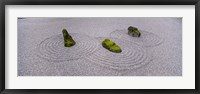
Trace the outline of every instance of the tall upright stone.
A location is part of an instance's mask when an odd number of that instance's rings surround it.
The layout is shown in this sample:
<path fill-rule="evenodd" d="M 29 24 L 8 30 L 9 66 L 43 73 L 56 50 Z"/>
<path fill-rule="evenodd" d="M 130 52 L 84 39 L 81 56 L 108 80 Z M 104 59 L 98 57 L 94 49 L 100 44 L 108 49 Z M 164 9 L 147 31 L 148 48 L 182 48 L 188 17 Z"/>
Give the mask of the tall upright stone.
<path fill-rule="evenodd" d="M 63 29 L 62 32 L 63 32 L 64 42 L 64 46 L 66 47 L 70 47 L 75 45 L 76 43 L 73 39 L 69 34 L 66 29 Z"/>

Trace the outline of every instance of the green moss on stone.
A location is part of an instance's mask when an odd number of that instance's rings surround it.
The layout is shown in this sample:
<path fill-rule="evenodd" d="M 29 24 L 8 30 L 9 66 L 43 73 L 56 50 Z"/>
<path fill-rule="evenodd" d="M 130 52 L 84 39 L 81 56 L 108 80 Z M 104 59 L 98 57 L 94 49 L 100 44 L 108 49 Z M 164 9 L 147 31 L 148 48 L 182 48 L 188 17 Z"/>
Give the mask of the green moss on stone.
<path fill-rule="evenodd" d="M 64 42 L 64 46 L 66 47 L 70 47 L 75 45 L 76 43 L 73 39 L 69 34 L 66 29 L 63 29 L 62 32 L 63 32 Z"/>
<path fill-rule="evenodd" d="M 128 35 L 130 35 L 134 37 L 140 37 L 141 35 L 140 31 L 135 27 L 130 26 L 129 28 L 128 26 Z"/>
<path fill-rule="evenodd" d="M 119 46 L 115 43 L 112 41 L 108 39 L 106 39 L 102 42 L 102 46 L 112 52 L 114 52 L 118 53 L 122 52 L 121 48 L 119 47 L 121 46 Z"/>

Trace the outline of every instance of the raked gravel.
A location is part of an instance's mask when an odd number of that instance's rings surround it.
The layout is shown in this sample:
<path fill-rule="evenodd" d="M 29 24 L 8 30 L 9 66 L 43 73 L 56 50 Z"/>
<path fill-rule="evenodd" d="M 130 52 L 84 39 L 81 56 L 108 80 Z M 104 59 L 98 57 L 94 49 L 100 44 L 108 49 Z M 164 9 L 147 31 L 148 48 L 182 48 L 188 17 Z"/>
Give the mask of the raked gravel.
<path fill-rule="evenodd" d="M 129 18 L 125 17 L 115 18 L 117 17 L 99 18 L 94 17 L 92 18 L 34 18 L 28 17 L 24 19 L 18 19 L 18 76 L 181 76 L 182 74 L 182 18 L 154 17 L 135 17 Z M 105 38 L 109 38 L 119 45 L 122 49 L 122 53 L 114 53 L 107 50 L 102 47 L 101 43 Z M 63 41 L 62 30 L 64 28 L 66 28 L 76 42 L 76 45 L 69 48 L 64 47 Z M 134 38 L 127 35 L 127 28 L 130 26 L 134 26 L 141 30 L 141 38 Z"/>

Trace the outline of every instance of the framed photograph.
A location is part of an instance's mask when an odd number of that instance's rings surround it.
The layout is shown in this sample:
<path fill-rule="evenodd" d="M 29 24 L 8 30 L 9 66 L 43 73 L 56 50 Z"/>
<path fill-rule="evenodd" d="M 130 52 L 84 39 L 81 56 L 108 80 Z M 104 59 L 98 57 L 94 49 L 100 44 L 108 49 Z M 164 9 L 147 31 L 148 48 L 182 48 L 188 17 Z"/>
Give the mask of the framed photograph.
<path fill-rule="evenodd" d="M 90 0 L 57 0 L 26 1 L 24 0 L 10 0 L 6 1 L 1 1 L 1 27 L 1 51 L 0 76 L 1 94 L 17 94 L 26 93 L 30 94 L 35 93 L 43 94 L 50 93 L 56 94 L 67 93 L 71 94 L 78 93 L 118 93 L 122 94 L 126 93 L 145 94 L 159 93 L 180 94 L 190 94 L 199 93 L 199 70 L 198 57 L 198 44 L 199 20 L 199 14 L 200 4 L 199 0 L 166 0 L 162 1 L 156 0 L 135 0 L 131 1 L 125 0 L 121 1 L 117 0 L 106 1 L 98 0 L 94 1 Z"/>

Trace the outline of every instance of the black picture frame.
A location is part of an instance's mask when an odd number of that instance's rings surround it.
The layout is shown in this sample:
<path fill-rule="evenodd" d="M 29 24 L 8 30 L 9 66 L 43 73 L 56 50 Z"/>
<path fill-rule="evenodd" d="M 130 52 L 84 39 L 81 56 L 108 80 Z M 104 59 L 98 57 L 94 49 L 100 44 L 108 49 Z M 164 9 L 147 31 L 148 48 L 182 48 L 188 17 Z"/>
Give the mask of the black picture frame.
<path fill-rule="evenodd" d="M 199 92 L 199 57 L 198 59 L 199 51 L 199 35 L 200 29 L 199 25 L 200 21 L 200 0 L 33 0 L 29 1 L 25 0 L 3 0 L 1 1 L 0 2 L 0 12 L 1 16 L 0 21 L 0 42 L 1 46 L 0 51 L 1 56 L 0 57 L 0 92 L 3 94 L 50 94 L 48 93 L 55 94 L 75 94 L 79 93 L 86 94 L 95 94 L 93 93 L 100 94 L 128 94 L 198 94 Z M 6 51 L 5 44 L 5 16 L 5 6 L 7 5 L 195 5 L 195 49 L 195 84 L 195 89 L 127 89 L 129 90 L 121 89 L 115 89 L 111 90 L 105 89 L 104 90 L 100 89 L 96 89 L 91 90 L 85 89 L 78 89 L 80 90 L 74 89 L 73 90 L 67 89 L 5 89 L 5 80 L 6 82 L 5 75 L 5 60 L 6 56 L 5 49 Z"/>

